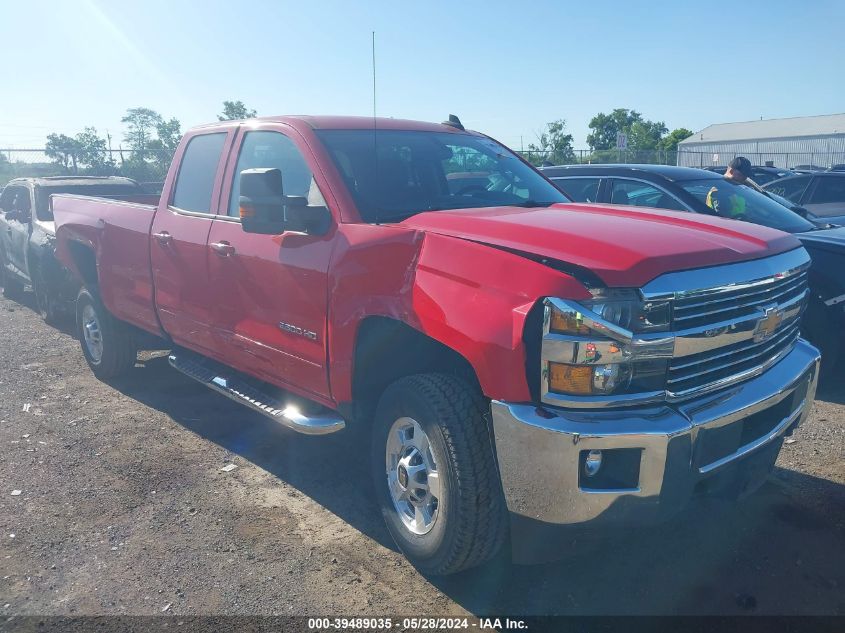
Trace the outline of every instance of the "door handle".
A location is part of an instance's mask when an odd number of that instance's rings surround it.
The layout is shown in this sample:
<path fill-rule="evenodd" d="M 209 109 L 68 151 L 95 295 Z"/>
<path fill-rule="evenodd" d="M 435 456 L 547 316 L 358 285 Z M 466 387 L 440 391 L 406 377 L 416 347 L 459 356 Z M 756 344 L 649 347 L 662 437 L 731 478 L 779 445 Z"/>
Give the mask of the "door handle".
<path fill-rule="evenodd" d="M 164 246 L 169 244 L 172 240 L 172 236 L 169 232 L 165 231 L 161 231 L 152 235 L 157 240 L 160 245 Z"/>
<path fill-rule="evenodd" d="M 218 255 L 222 257 L 228 257 L 235 254 L 235 247 L 226 241 L 221 241 L 219 242 L 211 243 L 210 246 L 214 252 Z"/>

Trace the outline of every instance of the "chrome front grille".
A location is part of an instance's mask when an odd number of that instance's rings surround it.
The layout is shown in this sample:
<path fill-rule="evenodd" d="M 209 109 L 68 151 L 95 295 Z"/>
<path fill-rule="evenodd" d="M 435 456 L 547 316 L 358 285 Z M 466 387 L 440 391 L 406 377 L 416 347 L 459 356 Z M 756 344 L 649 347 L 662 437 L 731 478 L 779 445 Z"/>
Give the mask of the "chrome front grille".
<path fill-rule="evenodd" d="M 675 300 L 673 310 L 673 329 L 677 331 L 703 326 L 712 327 L 721 322 L 747 316 L 759 312 L 759 308 L 771 305 L 782 305 L 805 293 L 807 286 L 807 271 L 796 274 L 738 285 L 729 289 L 697 293 L 690 297 L 683 297 Z"/>
<path fill-rule="evenodd" d="M 696 391 L 703 386 L 717 384 L 722 381 L 771 364 L 784 355 L 792 348 L 799 336 L 799 320 L 795 319 L 768 339 L 758 343 L 752 339 L 692 355 L 674 359 L 670 364 L 667 381 L 667 390 L 678 398 Z"/>
<path fill-rule="evenodd" d="M 783 357 L 793 348 L 799 336 L 800 318 L 807 303 L 809 258 L 803 249 L 797 249 L 773 257 L 735 264 L 668 274 L 647 285 L 642 292 L 646 299 L 669 299 L 672 303 L 672 334 L 674 338 L 674 352 L 667 370 L 666 393 L 669 400 L 681 400 L 729 385 L 761 373 Z"/>

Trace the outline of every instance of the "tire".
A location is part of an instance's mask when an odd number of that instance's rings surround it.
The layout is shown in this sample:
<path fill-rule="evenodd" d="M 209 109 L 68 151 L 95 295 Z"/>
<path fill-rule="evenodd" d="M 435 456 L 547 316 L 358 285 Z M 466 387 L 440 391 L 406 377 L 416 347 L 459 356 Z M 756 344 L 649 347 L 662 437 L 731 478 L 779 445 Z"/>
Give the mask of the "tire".
<path fill-rule="evenodd" d="M 400 379 L 387 388 L 378 404 L 372 436 L 372 469 L 379 505 L 388 528 L 396 544 L 415 567 L 430 575 L 452 574 L 481 564 L 490 559 L 501 549 L 507 534 L 507 514 L 485 414 L 489 410 L 481 395 L 460 379 L 446 374 L 421 374 Z M 427 510 L 418 512 L 416 504 L 427 505 Z M 429 452 L 416 450 L 426 445 Z M 436 488 L 431 481 L 440 481 Z M 402 437 L 409 442 L 401 445 Z M 405 469 L 404 479 L 400 467 Z"/>
<path fill-rule="evenodd" d="M 821 365 L 819 376 L 821 381 L 828 380 L 841 360 L 843 345 L 843 334 L 835 325 L 826 306 L 820 301 L 812 298 L 803 317 L 802 326 L 802 335 L 821 352 Z"/>
<path fill-rule="evenodd" d="M 77 333 L 85 359 L 92 371 L 99 379 L 104 380 L 117 377 L 133 368 L 137 359 L 137 350 L 132 329 L 129 326 L 112 316 L 102 303 L 96 290 L 83 287 L 79 292 L 76 305 L 76 317 Z"/>
<path fill-rule="evenodd" d="M 35 295 L 37 308 L 39 313 L 47 324 L 54 325 L 61 320 L 62 314 L 57 307 L 57 300 L 45 278 L 42 268 L 40 264 L 36 264 L 32 269 L 32 285 Z"/>
<path fill-rule="evenodd" d="M 0 282 L 3 286 L 3 296 L 9 299 L 16 300 L 20 299 L 24 292 L 24 285 L 7 270 L 5 260 L 0 260 Z"/>

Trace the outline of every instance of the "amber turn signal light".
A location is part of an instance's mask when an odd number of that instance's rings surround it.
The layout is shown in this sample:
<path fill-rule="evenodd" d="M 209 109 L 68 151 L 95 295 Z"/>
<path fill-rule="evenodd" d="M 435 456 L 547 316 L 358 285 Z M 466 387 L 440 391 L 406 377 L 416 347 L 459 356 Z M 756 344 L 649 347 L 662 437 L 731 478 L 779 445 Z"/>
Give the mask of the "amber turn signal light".
<path fill-rule="evenodd" d="M 566 334 L 579 335 L 586 335 L 590 334 L 589 328 L 584 325 L 579 313 L 561 312 L 557 310 L 551 310 L 550 328 L 553 332 Z"/>
<path fill-rule="evenodd" d="M 239 214 L 240 218 L 251 218 L 255 216 L 255 208 L 250 205 L 245 205 L 241 204 L 239 207 Z"/>
<path fill-rule="evenodd" d="M 582 395 L 588 395 L 592 393 L 593 375 L 593 367 L 589 366 L 570 365 L 559 363 L 549 363 L 549 386 L 550 390 L 555 392 Z"/>

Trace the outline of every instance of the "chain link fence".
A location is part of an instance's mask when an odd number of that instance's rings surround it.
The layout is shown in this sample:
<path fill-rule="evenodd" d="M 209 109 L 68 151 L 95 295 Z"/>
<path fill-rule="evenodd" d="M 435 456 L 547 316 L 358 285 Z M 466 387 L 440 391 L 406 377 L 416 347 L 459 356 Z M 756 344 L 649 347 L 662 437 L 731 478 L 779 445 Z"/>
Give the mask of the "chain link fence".
<path fill-rule="evenodd" d="M 33 177 L 86 175 L 101 176 L 117 175 L 129 177 L 141 182 L 162 182 L 166 175 L 174 152 L 170 150 L 106 150 L 92 157 L 70 153 L 48 155 L 43 149 L 0 149 L 0 187 L 16 177 Z M 677 165 L 695 167 L 725 166 L 737 155 L 747 156 L 753 165 L 789 168 L 793 167 L 824 169 L 845 163 L 845 152 L 785 153 L 761 153 L 733 152 L 723 153 L 657 150 L 591 150 L 583 149 L 569 152 L 524 150 L 520 154 L 534 165 L 607 164 L 619 163 L 632 164 Z"/>
<path fill-rule="evenodd" d="M 172 150 L 157 149 L 153 150 L 105 150 L 92 156 L 70 152 L 48 154 L 42 149 L 0 149 L 0 187 L 15 178 L 22 177 L 77 176 L 123 176 L 132 178 L 140 182 L 160 182 L 164 180 L 174 153 Z"/>
<path fill-rule="evenodd" d="M 718 153 L 677 150 L 636 150 L 632 149 L 614 150 L 575 150 L 570 153 L 526 150 L 519 153 L 534 165 L 615 164 L 640 164 L 675 165 L 704 168 L 726 166 L 737 156 L 746 156 L 754 166 L 768 166 L 784 169 L 791 168 L 826 169 L 835 165 L 845 164 L 845 152 L 792 152 L 786 153 L 722 152 Z"/>

